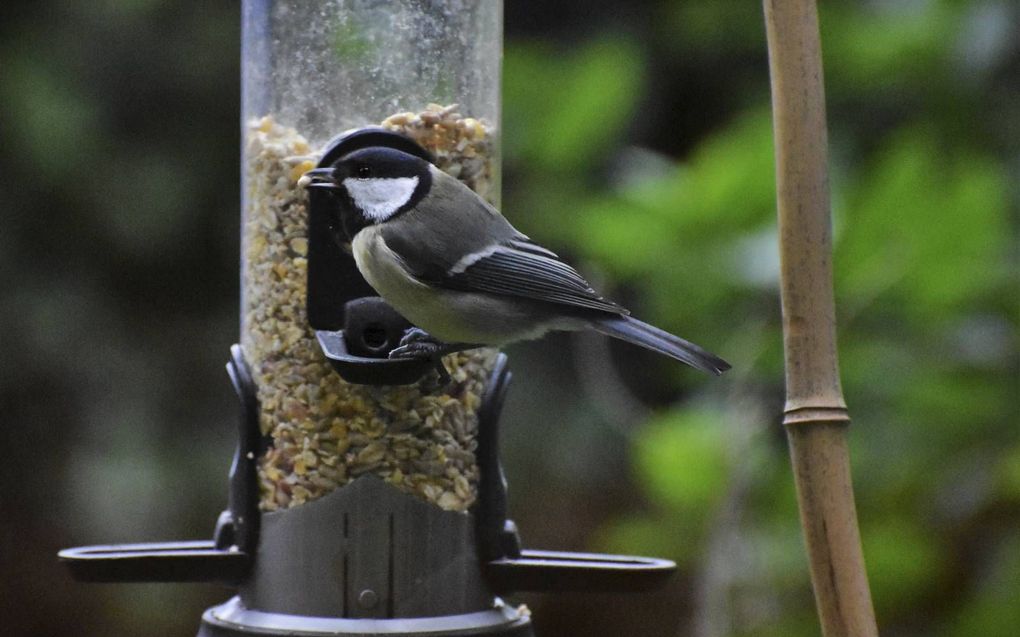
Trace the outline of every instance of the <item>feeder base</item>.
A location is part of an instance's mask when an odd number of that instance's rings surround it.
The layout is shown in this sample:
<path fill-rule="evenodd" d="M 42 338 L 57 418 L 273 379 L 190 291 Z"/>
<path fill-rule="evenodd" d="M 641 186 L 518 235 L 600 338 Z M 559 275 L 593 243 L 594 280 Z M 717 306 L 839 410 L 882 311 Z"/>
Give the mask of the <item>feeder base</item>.
<path fill-rule="evenodd" d="M 497 600 L 497 606 L 493 609 L 466 614 L 416 618 L 382 619 L 351 619 L 292 615 L 251 610 L 244 607 L 239 597 L 235 597 L 224 604 L 210 608 L 204 613 L 198 637 L 233 637 L 243 635 L 309 637 L 328 635 L 332 637 L 366 637 L 384 635 L 407 637 L 470 637 L 475 636 L 498 637 L 534 637 L 530 618 Z"/>

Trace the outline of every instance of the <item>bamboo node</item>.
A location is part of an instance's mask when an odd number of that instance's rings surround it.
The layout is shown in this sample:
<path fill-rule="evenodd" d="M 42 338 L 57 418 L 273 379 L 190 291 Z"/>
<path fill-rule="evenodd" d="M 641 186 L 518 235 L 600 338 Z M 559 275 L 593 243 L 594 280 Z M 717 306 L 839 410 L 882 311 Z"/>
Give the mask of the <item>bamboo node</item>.
<path fill-rule="evenodd" d="M 789 408 L 784 411 L 784 426 L 796 425 L 825 424 L 842 424 L 849 425 L 850 419 L 847 408 L 842 406 L 801 406 L 793 408 Z"/>

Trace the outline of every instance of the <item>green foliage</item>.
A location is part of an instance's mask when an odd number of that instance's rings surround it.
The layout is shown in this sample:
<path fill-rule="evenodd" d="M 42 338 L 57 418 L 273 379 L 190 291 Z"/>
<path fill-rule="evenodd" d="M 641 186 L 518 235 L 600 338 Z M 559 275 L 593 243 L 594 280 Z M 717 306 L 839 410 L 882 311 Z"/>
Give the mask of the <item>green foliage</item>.
<path fill-rule="evenodd" d="M 693 410 L 688 412 L 671 411 L 646 424 L 639 433 L 633 445 L 635 477 L 653 507 L 653 512 L 622 519 L 603 529 L 599 544 L 607 550 L 623 553 L 634 553 L 652 549 L 683 562 L 696 562 L 698 547 L 708 530 L 706 517 L 717 505 L 725 493 L 729 473 L 723 415 L 711 410 Z M 681 533 L 663 533 L 663 528 L 678 529 Z"/>
<path fill-rule="evenodd" d="M 989 571 L 973 592 L 969 593 L 950 622 L 939 634 L 948 637 L 968 637 L 975 635 L 990 637 L 1007 637 L 1015 634 L 1016 626 L 1020 625 L 1020 604 L 1016 603 L 1017 583 L 1020 579 L 1020 535 L 1014 532 L 1012 536 L 998 546 L 992 547 L 992 558 L 987 565 Z"/>
<path fill-rule="evenodd" d="M 821 14 L 832 135 L 835 273 L 843 384 L 855 423 L 851 435 L 864 547 L 880 625 L 894 627 L 883 634 L 1006 635 L 1016 626 L 1017 571 L 1016 505 L 1020 497 L 1020 448 L 1018 442 L 1016 269 L 1015 265 L 1016 189 L 1009 183 L 1009 161 L 979 94 L 1001 60 L 964 55 L 977 28 L 999 38 L 984 3 L 933 2 L 855 5 L 823 4 Z M 636 314 L 717 347 L 736 367 L 723 381 L 703 381 L 681 371 L 671 376 L 692 398 L 653 416 L 635 435 L 630 452 L 634 480 L 644 504 L 605 523 L 595 538 L 601 550 L 670 555 L 692 574 L 737 568 L 721 594 L 733 598 L 714 610 L 729 615 L 733 634 L 816 635 L 788 460 L 773 428 L 782 387 L 772 132 L 765 80 L 678 163 L 619 148 L 627 120 L 638 110 L 651 61 L 632 41 L 600 38 L 550 63 L 551 49 L 532 43 L 507 49 L 507 164 L 523 186 L 507 194 L 508 213 L 538 239 L 600 268 L 604 288 L 628 290 Z M 716 69 L 748 55 L 765 56 L 758 5 L 687 2 L 661 6 L 658 34 L 676 55 Z M 712 546 L 724 532 L 740 537 L 729 563 Z M 739 609 L 766 598 L 780 611 L 746 617 Z M 741 410 L 724 409 L 719 388 L 744 397 Z M 746 96 L 747 76 L 736 69 L 724 80 Z M 740 425 L 730 422 L 741 413 L 768 414 Z M 989 42 L 986 50 L 1008 50 L 1008 45 Z"/>
<path fill-rule="evenodd" d="M 704 411 L 673 411 L 658 420 L 646 424 L 634 444 L 634 457 L 640 485 L 656 505 L 671 508 L 683 515 L 699 516 L 712 509 L 724 494 L 728 472 L 727 467 L 725 431 L 720 414 Z"/>
<path fill-rule="evenodd" d="M 592 42 L 567 56 L 559 56 L 549 47 L 536 44 L 509 48 L 505 57 L 506 77 L 504 88 L 508 125 L 523 134 L 509 137 L 507 151 L 528 162 L 533 169 L 555 173 L 569 173 L 591 169 L 601 155 L 610 150 L 633 115 L 636 102 L 643 89 L 643 62 L 638 48 L 628 40 L 604 38 Z M 526 118 L 527 126 L 514 123 L 514 113 Z"/>
<path fill-rule="evenodd" d="M 877 3 L 867 6 L 839 4 L 821 4 L 820 23 L 828 84 L 838 90 L 858 90 L 900 92 L 905 82 L 920 87 L 936 80 L 948 79 L 950 69 L 943 64 L 953 51 L 949 45 L 958 31 L 963 11 L 947 2 L 924 3 Z"/>
<path fill-rule="evenodd" d="M 0 98 L 7 106 L 7 116 L 19 122 L 19 126 L 6 129 L 12 134 L 12 141 L 47 179 L 57 179 L 66 170 L 68 159 L 81 163 L 98 150 L 99 144 L 96 134 L 98 115 L 94 106 L 77 91 L 70 88 L 52 70 L 29 57 L 17 57 L 6 65 L 0 77 Z"/>
<path fill-rule="evenodd" d="M 713 252 L 705 248 L 726 246 L 748 231 L 753 232 L 769 221 L 774 205 L 774 181 L 770 173 L 772 162 L 771 124 L 766 111 L 749 114 L 699 147 L 686 165 L 675 167 L 665 176 L 624 185 L 606 199 L 593 201 L 583 216 L 582 247 L 602 265 L 623 276 L 645 276 L 663 269 L 663 250 L 682 259 L 683 253 L 689 251 L 699 257 L 714 257 L 719 267 L 728 264 L 733 255 Z M 683 270 L 683 265 L 669 263 L 669 270 Z M 732 272 L 717 272 L 720 278 L 732 277 Z M 625 250 L 625 246 L 641 246 L 640 250 Z M 705 267 L 706 273 L 711 277 L 715 268 Z"/>
<path fill-rule="evenodd" d="M 1009 497 L 1014 502 L 1020 501 L 1020 445 L 1016 445 L 1005 453 L 1001 461 L 999 468 L 999 478 L 1004 495 Z"/>
<path fill-rule="evenodd" d="M 953 320 L 953 314 L 942 314 L 988 295 L 1004 283 L 1007 230 L 1005 178 L 1001 167 L 992 160 L 969 149 L 938 143 L 932 131 L 918 126 L 897 132 L 879 149 L 870 169 L 848 197 L 838 240 L 836 277 L 840 290 L 852 305 L 861 298 L 873 303 L 881 294 L 899 297 L 908 304 L 903 309 L 915 328 L 930 327 L 929 320 Z"/>
<path fill-rule="evenodd" d="M 873 524 L 862 525 L 862 542 L 867 558 L 867 564 L 873 598 L 878 615 L 892 619 L 936 592 L 942 583 L 941 579 L 946 569 L 946 552 L 938 537 L 916 519 L 891 515 Z"/>
<path fill-rule="evenodd" d="M 635 514 L 615 520 L 600 530 L 596 543 L 599 549 L 616 554 L 633 554 L 668 555 L 679 564 L 688 564 L 697 560 L 696 545 L 686 544 L 680 539 L 692 534 L 697 533 L 698 529 L 692 527 L 689 519 L 678 516 L 666 516 L 650 514 Z M 663 528 L 680 529 L 684 531 L 683 535 L 663 533 Z"/>

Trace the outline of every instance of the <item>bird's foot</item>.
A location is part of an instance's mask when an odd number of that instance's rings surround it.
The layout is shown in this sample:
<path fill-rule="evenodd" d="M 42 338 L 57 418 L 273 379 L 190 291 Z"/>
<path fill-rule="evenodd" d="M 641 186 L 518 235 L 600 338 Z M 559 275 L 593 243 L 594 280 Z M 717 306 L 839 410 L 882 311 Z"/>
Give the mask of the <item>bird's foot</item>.
<path fill-rule="evenodd" d="M 407 359 L 430 360 L 435 362 L 437 371 L 443 384 L 448 383 L 450 378 L 442 359 L 443 355 L 480 347 L 481 345 L 462 343 L 446 343 L 437 339 L 422 329 L 415 327 L 410 327 L 404 334 L 398 346 L 391 351 L 388 356 L 391 359 Z"/>
<path fill-rule="evenodd" d="M 422 329 L 416 327 L 412 327 L 406 330 L 398 346 L 391 351 L 388 356 L 391 359 L 435 359 L 447 353 L 448 344 L 436 339 Z"/>
<path fill-rule="evenodd" d="M 402 359 L 429 360 L 434 362 L 436 371 L 439 376 L 440 385 L 444 386 L 452 380 L 442 360 L 442 355 L 459 350 L 456 346 L 440 341 L 418 327 L 410 327 L 405 333 L 398 346 L 391 351 L 388 356 L 391 359 Z"/>
<path fill-rule="evenodd" d="M 482 347 L 481 345 L 465 343 L 447 343 L 439 340 L 420 328 L 410 327 L 405 333 L 397 347 L 388 354 L 389 359 L 437 359 L 447 354 Z"/>

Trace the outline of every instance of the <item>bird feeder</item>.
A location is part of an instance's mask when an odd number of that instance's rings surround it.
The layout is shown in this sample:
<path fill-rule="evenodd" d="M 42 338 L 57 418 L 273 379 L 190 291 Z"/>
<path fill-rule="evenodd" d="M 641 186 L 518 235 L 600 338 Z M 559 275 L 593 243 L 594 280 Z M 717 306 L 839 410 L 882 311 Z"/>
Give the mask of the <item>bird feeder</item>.
<path fill-rule="evenodd" d="M 396 148 L 430 161 L 493 203 L 499 205 L 500 69 L 502 41 L 502 3 L 455 0 L 332 1 L 246 0 L 242 3 L 242 178 L 240 343 L 232 347 L 227 369 L 239 401 L 238 443 L 230 473 L 228 503 L 210 541 L 84 547 L 60 553 L 76 578 L 86 581 L 218 581 L 238 588 L 238 596 L 205 612 L 198 635 L 532 635 L 529 613 L 499 598 L 515 591 L 619 591 L 655 588 L 676 568 L 672 562 L 659 559 L 525 550 L 506 511 L 506 488 L 498 453 L 498 418 L 510 380 L 506 356 L 486 348 L 448 355 L 441 360 L 392 360 L 387 357 L 410 324 L 378 296 L 360 276 L 347 247 L 337 242 L 329 191 L 305 191 L 297 182 L 308 169 L 329 166 L 354 150 L 376 146 Z"/>

